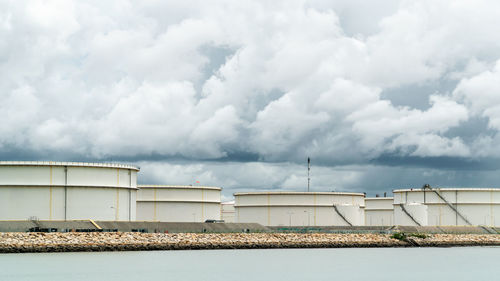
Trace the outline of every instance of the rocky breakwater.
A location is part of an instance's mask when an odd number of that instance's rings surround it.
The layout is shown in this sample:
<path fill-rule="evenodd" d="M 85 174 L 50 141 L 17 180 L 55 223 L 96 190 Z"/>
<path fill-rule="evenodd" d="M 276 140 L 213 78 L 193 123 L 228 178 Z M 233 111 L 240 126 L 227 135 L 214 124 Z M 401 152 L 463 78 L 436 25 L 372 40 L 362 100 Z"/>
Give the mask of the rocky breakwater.
<path fill-rule="evenodd" d="M 415 236 L 409 236 L 405 239 L 407 243 L 413 246 L 422 247 L 443 247 L 466 246 L 500 246 L 500 234 L 491 234 L 482 235 L 476 234 L 434 234 L 432 235 L 422 235 L 421 237 Z"/>
<path fill-rule="evenodd" d="M 119 233 L 0 233 L 0 252 L 5 253 L 34 252 L 102 251 L 160 250 L 216 249 L 281 248 L 327 248 L 350 247 L 399 247 L 422 246 L 465 246 L 488 245 L 500 245 L 500 235 L 429 235 L 425 238 L 412 237 L 410 242 L 393 238 L 389 235 L 377 234 L 334 234 L 316 233 L 306 234 L 284 233 L 184 233 L 174 234 L 152 233 Z"/>

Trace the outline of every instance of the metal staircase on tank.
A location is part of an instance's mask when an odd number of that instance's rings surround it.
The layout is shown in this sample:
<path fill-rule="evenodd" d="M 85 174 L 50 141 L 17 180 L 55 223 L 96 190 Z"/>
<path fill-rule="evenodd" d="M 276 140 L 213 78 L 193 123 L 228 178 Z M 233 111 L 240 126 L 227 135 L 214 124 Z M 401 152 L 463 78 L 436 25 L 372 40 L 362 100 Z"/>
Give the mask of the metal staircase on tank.
<path fill-rule="evenodd" d="M 405 208 L 403 203 L 399 204 L 399 205 L 403 211 L 417 226 L 421 226 L 421 224 L 408 212 L 406 208 Z"/>
<path fill-rule="evenodd" d="M 340 212 L 335 204 L 334 203 L 333 207 L 335 211 L 349 226 L 353 226 L 353 224 L 347 220 L 347 218 Z"/>
<path fill-rule="evenodd" d="M 30 218 L 29 216 L 29 219 L 36 227 L 41 228 L 42 228 L 42 226 L 40 222 L 39 223 L 39 218 L 35 216 L 31 216 Z"/>
<path fill-rule="evenodd" d="M 432 188 L 429 184 L 425 184 L 422 189 L 426 190 L 427 189 L 432 191 L 444 202 L 456 213 L 459 217 L 469 225 L 471 225 L 473 224 L 464 217 L 456 208 L 455 206 L 454 206 L 439 193 L 437 189 Z"/>
<path fill-rule="evenodd" d="M 491 234 L 499 234 L 499 233 L 495 231 L 496 230 L 490 228 L 483 225 L 478 226 L 481 227 L 486 233 Z"/>

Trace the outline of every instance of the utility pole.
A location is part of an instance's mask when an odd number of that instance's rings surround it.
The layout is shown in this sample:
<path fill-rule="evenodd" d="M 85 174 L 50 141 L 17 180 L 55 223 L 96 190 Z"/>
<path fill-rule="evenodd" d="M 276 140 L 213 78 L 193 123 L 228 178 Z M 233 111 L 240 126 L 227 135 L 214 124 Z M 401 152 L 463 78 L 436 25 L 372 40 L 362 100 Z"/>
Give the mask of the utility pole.
<path fill-rule="evenodd" d="M 307 158 L 308 164 L 308 181 L 307 190 L 309 193 L 310 189 L 310 159 L 309 157 Z"/>

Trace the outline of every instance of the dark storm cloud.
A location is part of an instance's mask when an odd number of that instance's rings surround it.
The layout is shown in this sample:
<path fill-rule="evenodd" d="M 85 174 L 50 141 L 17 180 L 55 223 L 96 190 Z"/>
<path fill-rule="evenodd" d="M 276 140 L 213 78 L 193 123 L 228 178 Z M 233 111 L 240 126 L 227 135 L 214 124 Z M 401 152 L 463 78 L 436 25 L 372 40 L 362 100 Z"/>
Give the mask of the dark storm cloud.
<path fill-rule="evenodd" d="M 479 136 L 485 136 L 494 137 L 497 133 L 497 131 L 493 129 L 488 127 L 489 119 L 484 117 L 473 116 L 459 126 L 454 128 L 450 128 L 444 135 L 450 138 L 457 137 L 457 136 L 464 140 L 464 142 L 472 144 Z"/>
<path fill-rule="evenodd" d="M 489 158 L 473 159 L 457 157 L 417 157 L 392 155 L 386 154 L 388 155 L 383 155 L 369 162 L 378 165 L 406 167 L 410 168 L 413 167 L 426 167 L 434 169 L 449 170 L 456 170 L 460 171 L 467 170 L 496 170 L 500 168 L 500 162 L 494 158 Z"/>

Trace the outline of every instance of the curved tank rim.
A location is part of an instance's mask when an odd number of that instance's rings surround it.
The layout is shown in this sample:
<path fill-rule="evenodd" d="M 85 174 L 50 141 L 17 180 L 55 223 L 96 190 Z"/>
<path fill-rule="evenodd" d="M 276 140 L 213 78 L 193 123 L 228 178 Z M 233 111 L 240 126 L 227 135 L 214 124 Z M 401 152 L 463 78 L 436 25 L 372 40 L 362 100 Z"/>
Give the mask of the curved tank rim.
<path fill-rule="evenodd" d="M 288 191 L 260 191 L 258 192 L 241 192 L 233 193 L 234 196 L 255 195 L 343 195 L 356 196 L 360 196 L 365 197 L 364 193 L 346 192 L 310 192 Z"/>
<path fill-rule="evenodd" d="M 447 188 L 433 187 L 433 190 L 444 191 L 478 191 L 482 192 L 486 191 L 496 191 L 500 192 L 500 188 L 476 188 L 472 187 L 460 188 Z M 419 188 L 409 188 L 405 189 L 397 189 L 393 190 L 393 193 L 408 192 L 421 192 L 425 189 Z M 429 190 L 425 190 L 426 191 L 431 191 Z"/>
<path fill-rule="evenodd" d="M 0 161 L 0 166 L 61 166 L 82 167 L 86 167 L 109 168 L 114 168 L 127 169 L 139 171 L 140 167 L 132 165 L 126 164 L 115 163 L 93 162 L 72 162 L 50 161 Z"/>
<path fill-rule="evenodd" d="M 222 188 L 221 187 L 209 186 L 201 186 L 197 185 L 193 186 L 187 185 L 145 185 L 141 184 L 136 186 L 140 189 L 154 188 L 173 189 L 199 189 L 218 190 L 222 190 Z"/>
<path fill-rule="evenodd" d="M 63 187 L 72 188 L 108 188 L 127 189 L 138 190 L 139 188 L 131 186 L 108 185 L 75 185 L 67 184 L 69 185 L 57 184 L 0 184 L 0 188 L 52 188 L 50 187 L 57 188 L 65 188 Z"/>

